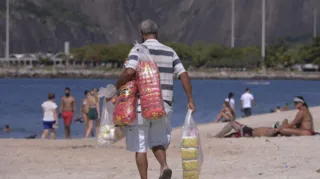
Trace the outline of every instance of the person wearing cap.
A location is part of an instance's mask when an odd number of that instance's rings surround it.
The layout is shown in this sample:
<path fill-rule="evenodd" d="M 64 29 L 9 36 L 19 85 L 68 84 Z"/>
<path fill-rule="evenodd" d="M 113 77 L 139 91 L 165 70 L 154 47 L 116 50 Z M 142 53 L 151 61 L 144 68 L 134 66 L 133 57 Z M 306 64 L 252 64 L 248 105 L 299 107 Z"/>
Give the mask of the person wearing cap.
<path fill-rule="evenodd" d="M 279 131 L 281 135 L 288 136 L 294 136 L 292 135 L 299 136 L 310 136 L 315 134 L 314 129 L 313 118 L 311 113 L 309 110 L 308 105 L 302 96 L 296 96 L 293 101 L 295 105 L 296 109 L 298 109 L 299 110 L 296 116 L 293 121 L 290 124 L 286 118 L 281 126 L 280 125 Z"/>
<path fill-rule="evenodd" d="M 164 45 L 158 41 L 158 27 L 156 23 L 151 20 L 144 20 L 140 25 L 139 31 L 141 36 L 141 40 L 144 46 L 149 50 L 152 60 L 157 64 L 160 74 L 161 87 L 162 91 L 162 95 L 166 112 L 166 116 L 160 119 L 151 121 L 143 119 L 141 115 L 141 108 L 138 102 L 138 119 L 136 124 L 126 127 L 126 147 L 128 151 L 135 152 L 136 161 L 141 179 L 147 179 L 148 164 L 147 155 L 147 149 L 150 148 L 153 152 L 160 165 L 160 175 L 159 179 L 171 179 L 172 174 L 172 170 L 168 167 L 166 159 L 166 151 L 170 143 L 171 137 L 171 117 L 173 101 L 173 89 L 174 75 L 176 75 L 181 81 L 188 100 L 188 108 L 195 112 L 195 106 L 192 94 L 192 88 L 188 74 L 186 71 L 177 54 L 172 48 Z M 140 54 L 137 47 L 133 47 L 128 56 L 128 60 L 125 66 L 125 68 L 116 84 L 118 90 L 121 86 L 134 79 L 139 59 Z"/>

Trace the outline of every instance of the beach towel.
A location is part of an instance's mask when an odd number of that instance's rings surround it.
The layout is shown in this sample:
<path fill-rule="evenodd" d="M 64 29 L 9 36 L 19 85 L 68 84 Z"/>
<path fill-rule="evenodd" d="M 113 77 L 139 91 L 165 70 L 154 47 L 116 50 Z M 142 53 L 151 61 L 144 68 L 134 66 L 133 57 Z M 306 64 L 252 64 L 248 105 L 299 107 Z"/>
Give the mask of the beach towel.
<path fill-rule="evenodd" d="M 183 179 L 199 179 L 202 163 L 203 165 L 203 154 L 201 146 L 199 131 L 195 122 L 192 116 L 192 111 L 189 109 L 186 116 L 184 124 L 182 128 L 181 149 L 182 164 L 183 172 Z"/>
<path fill-rule="evenodd" d="M 136 76 L 137 77 L 137 81 L 140 97 L 142 117 L 148 120 L 154 120 L 159 119 L 166 115 L 164 106 L 163 102 L 161 86 L 160 79 L 160 74 L 157 65 L 153 60 L 147 47 L 144 46 L 136 42 L 135 46 L 140 54 L 139 53 L 139 58 Z"/>

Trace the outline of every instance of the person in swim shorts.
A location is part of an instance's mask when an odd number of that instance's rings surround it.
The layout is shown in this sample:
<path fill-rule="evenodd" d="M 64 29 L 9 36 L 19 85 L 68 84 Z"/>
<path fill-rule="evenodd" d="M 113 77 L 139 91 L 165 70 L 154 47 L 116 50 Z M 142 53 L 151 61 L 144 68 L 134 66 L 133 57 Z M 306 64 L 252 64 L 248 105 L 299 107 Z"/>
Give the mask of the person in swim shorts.
<path fill-rule="evenodd" d="M 91 91 L 87 98 L 88 108 L 89 108 L 87 116 L 88 116 L 88 127 L 86 133 L 85 138 L 88 138 L 93 129 L 93 124 L 95 120 L 96 122 L 96 133 L 97 135 L 99 131 L 99 124 L 97 124 L 98 123 L 97 120 L 100 119 L 100 107 L 99 102 L 98 102 L 96 97 L 94 91 Z"/>
<path fill-rule="evenodd" d="M 71 91 L 69 87 L 65 88 L 65 96 L 62 97 L 60 107 L 60 112 L 64 121 L 64 123 L 65 135 L 67 139 L 70 139 L 71 137 L 70 133 L 71 133 L 70 129 L 72 121 L 73 115 L 76 111 L 76 101 L 74 97 L 72 96 L 71 95 Z"/>
<path fill-rule="evenodd" d="M 296 109 L 298 109 L 299 110 L 296 116 L 293 121 L 289 124 L 288 120 L 284 120 L 283 124 L 280 127 L 280 133 L 285 136 L 310 136 L 315 134 L 314 129 L 313 117 L 308 107 L 307 103 L 302 96 L 298 96 L 293 99 Z"/>
<path fill-rule="evenodd" d="M 55 96 L 53 93 L 49 93 L 48 98 L 48 100 L 42 103 L 43 115 L 43 126 L 44 130 L 41 137 L 42 139 L 46 139 L 47 136 L 50 130 L 50 137 L 51 139 L 55 139 L 55 136 L 56 132 L 54 126 L 58 124 L 58 118 L 56 108 L 57 110 L 57 104 L 54 102 Z"/>
<path fill-rule="evenodd" d="M 219 138 L 230 137 L 273 137 L 278 135 L 279 133 L 279 129 L 272 128 L 270 127 L 266 127 L 252 128 L 235 121 L 230 121 L 215 137 Z M 232 130 L 236 131 L 230 135 L 228 135 Z M 208 137 L 214 137 L 209 134 Z"/>

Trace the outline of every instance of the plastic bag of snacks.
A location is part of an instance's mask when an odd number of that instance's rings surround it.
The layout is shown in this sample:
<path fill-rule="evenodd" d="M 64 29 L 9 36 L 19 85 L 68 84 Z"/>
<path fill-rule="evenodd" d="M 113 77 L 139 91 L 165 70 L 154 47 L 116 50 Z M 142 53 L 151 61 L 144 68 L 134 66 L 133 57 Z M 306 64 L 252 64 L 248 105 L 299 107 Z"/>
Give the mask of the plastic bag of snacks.
<path fill-rule="evenodd" d="M 120 88 L 116 102 L 115 108 L 113 114 L 113 121 L 115 125 L 122 126 L 129 125 L 129 126 L 135 123 L 137 119 L 137 112 L 136 114 L 137 108 L 137 93 L 138 89 L 137 86 L 136 81 L 131 81 L 124 85 Z"/>
<path fill-rule="evenodd" d="M 155 62 L 151 58 L 149 50 L 144 46 L 140 44 L 136 43 L 135 48 L 136 46 L 139 53 L 139 63 L 137 69 L 137 81 L 139 90 L 141 107 L 142 112 L 142 116 L 146 119 L 152 120 L 161 118 L 161 117 L 165 116 L 165 112 L 162 95 L 160 80 L 160 74 L 157 66 Z"/>
<path fill-rule="evenodd" d="M 105 88 L 100 88 L 99 93 L 99 97 L 104 97 L 100 124 L 99 133 L 97 136 L 97 141 L 99 145 L 110 145 L 115 143 L 119 141 L 124 138 L 125 135 L 123 127 L 115 127 L 113 121 L 113 114 L 114 106 L 112 102 L 111 103 L 111 98 L 116 94 L 116 90 L 115 86 L 111 85 L 109 85 Z"/>
<path fill-rule="evenodd" d="M 182 164 L 183 172 L 183 179 L 199 179 L 200 172 L 203 161 L 203 156 L 200 139 L 199 131 L 195 122 L 192 117 L 192 111 L 189 109 L 187 113 L 183 128 L 182 128 L 181 149 Z"/>

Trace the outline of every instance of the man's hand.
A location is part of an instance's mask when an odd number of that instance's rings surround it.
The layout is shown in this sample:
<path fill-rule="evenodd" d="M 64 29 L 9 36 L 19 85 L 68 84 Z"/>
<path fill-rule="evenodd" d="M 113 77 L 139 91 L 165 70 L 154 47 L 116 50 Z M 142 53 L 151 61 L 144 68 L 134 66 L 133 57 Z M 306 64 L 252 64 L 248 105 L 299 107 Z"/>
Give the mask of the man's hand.
<path fill-rule="evenodd" d="M 195 112 L 196 108 L 194 102 L 192 101 L 194 100 L 188 102 L 188 109 L 191 109 L 193 113 Z"/>

